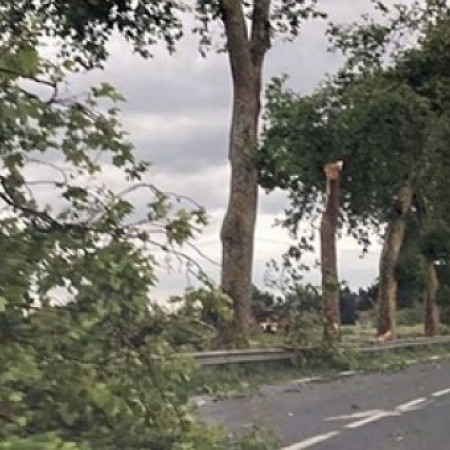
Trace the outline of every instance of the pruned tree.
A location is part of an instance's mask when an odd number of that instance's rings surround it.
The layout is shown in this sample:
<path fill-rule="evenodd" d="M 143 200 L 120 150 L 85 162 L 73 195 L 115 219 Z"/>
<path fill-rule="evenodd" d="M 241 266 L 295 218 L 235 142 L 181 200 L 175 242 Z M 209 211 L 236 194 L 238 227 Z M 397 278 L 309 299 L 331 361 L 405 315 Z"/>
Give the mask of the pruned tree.
<path fill-rule="evenodd" d="M 447 276 L 442 274 L 450 260 L 450 218 L 448 213 L 447 200 L 443 194 L 448 188 L 448 176 L 446 172 L 444 159 L 448 159 L 448 155 L 441 154 L 440 164 L 444 164 L 440 170 L 436 170 L 433 180 L 417 197 L 415 203 L 415 212 L 419 226 L 419 234 L 418 244 L 423 266 L 424 287 L 423 291 L 424 307 L 424 331 L 426 336 L 434 336 L 439 333 L 440 323 L 440 306 L 438 301 L 439 293 L 447 284 Z"/>
<path fill-rule="evenodd" d="M 319 217 L 318 202 L 320 187 L 318 182 L 321 166 L 331 159 L 343 159 L 347 168 L 342 175 L 342 208 L 341 217 L 347 231 L 366 244 L 370 231 L 370 225 L 375 230 L 389 219 L 391 232 L 386 235 L 384 255 L 380 275 L 393 296 L 395 309 L 395 295 L 389 282 L 395 279 L 395 262 L 401 243 L 405 217 L 411 205 L 413 190 L 407 190 L 404 196 L 398 197 L 399 193 L 406 190 L 406 183 L 415 164 L 421 164 L 419 149 L 423 146 L 427 135 L 426 128 L 433 118 L 427 111 L 427 105 L 406 85 L 390 79 L 388 74 L 379 73 L 342 88 L 338 86 L 334 91 L 330 86 L 310 96 L 301 98 L 291 93 L 278 91 L 274 100 L 269 96 L 268 114 L 269 123 L 266 135 L 265 148 L 268 164 L 263 163 L 261 181 L 265 187 L 276 185 L 288 188 L 291 205 L 286 223 L 295 232 L 301 219 Z"/>
<path fill-rule="evenodd" d="M 436 116 L 435 120 L 440 121 L 448 103 L 448 94 L 445 86 L 448 72 L 444 55 L 448 42 L 450 10 L 447 2 L 439 0 L 428 0 L 424 2 L 415 2 L 409 6 L 397 4 L 391 7 L 379 0 L 373 3 L 386 20 L 378 22 L 367 15 L 363 23 L 334 27 L 331 32 L 335 39 L 336 45 L 347 57 L 347 64 L 340 76 L 350 82 L 361 74 L 373 73 L 393 65 L 396 78 L 404 81 L 417 95 L 427 99 L 430 109 Z M 404 212 L 408 211 L 415 188 L 422 184 L 421 180 L 425 176 L 423 166 L 412 167 L 409 175 L 397 196 L 397 220 L 391 221 L 386 231 L 386 237 L 380 262 L 380 280 L 378 334 L 387 338 L 395 337 L 395 302 L 396 284 L 394 271 L 404 233 Z M 436 154 L 434 135 L 441 132 L 431 125 L 428 130 L 428 149 L 422 151 Z M 390 241 L 392 245 L 385 246 Z"/>
<path fill-rule="evenodd" d="M 329 163 L 324 166 L 324 170 L 326 178 L 325 209 L 323 213 L 320 228 L 322 287 L 324 326 L 324 337 L 325 341 L 334 341 L 339 337 L 341 321 L 340 318 L 339 285 L 336 245 L 336 234 L 338 229 L 338 225 L 340 202 L 339 188 L 340 180 L 340 175 L 343 165 L 343 161 L 338 161 L 334 163 Z"/>
<path fill-rule="evenodd" d="M 268 118 L 264 160 L 261 173 L 261 183 L 267 187 L 281 186 L 288 189 L 293 207 L 286 222 L 295 231 L 301 218 L 314 216 L 318 194 L 317 179 L 320 166 L 328 160 L 340 158 L 346 161 L 346 170 L 343 179 L 343 218 L 352 234 L 357 234 L 365 240 L 368 223 L 377 229 L 387 222 L 380 262 L 379 309 L 378 334 L 383 339 L 395 337 L 395 318 L 397 285 L 395 271 L 405 231 L 405 220 L 411 209 L 415 193 L 428 188 L 426 179 L 442 167 L 435 155 L 447 152 L 442 137 L 448 133 L 445 124 L 447 98 L 446 81 L 446 62 L 442 60 L 447 45 L 448 27 L 448 14 L 439 15 L 415 5 L 413 12 L 422 11 L 420 26 L 414 21 L 410 23 L 403 16 L 391 24 L 392 28 L 370 23 L 365 27 L 351 28 L 352 33 L 337 33 L 339 47 L 343 48 L 348 57 L 345 67 L 332 82 L 311 96 L 301 97 L 282 89 L 279 80 L 269 89 Z M 414 29 L 420 35 L 415 45 L 388 57 L 388 44 L 393 44 L 392 29 L 397 30 L 400 24 Z"/>

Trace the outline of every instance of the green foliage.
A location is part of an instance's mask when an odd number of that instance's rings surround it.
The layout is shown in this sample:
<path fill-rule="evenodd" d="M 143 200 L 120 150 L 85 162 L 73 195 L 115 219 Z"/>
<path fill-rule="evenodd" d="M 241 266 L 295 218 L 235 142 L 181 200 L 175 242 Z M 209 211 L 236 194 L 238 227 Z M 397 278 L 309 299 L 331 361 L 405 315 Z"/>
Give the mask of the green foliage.
<path fill-rule="evenodd" d="M 126 0 L 99 1 L 93 0 L 73 0 L 69 3 L 56 0 L 20 0 L 13 2 L 3 2 L 0 6 L 1 30 L 18 35 L 27 31 L 31 23 L 35 26 L 39 20 L 38 37 L 47 36 L 54 37 L 61 45 L 61 56 L 74 56 L 73 61 L 76 65 L 81 64 L 85 67 L 92 67 L 101 63 L 108 57 L 107 44 L 112 35 L 117 31 L 132 44 L 134 50 L 144 56 L 150 56 L 150 46 L 160 42 L 164 43 L 169 51 L 173 51 L 177 40 L 182 36 L 182 27 L 180 15 L 184 7 L 176 2 L 161 0 L 140 0 L 136 1 Z"/>
<path fill-rule="evenodd" d="M 274 295 L 267 291 L 262 291 L 255 286 L 253 286 L 252 301 L 252 313 L 259 312 L 270 311 L 278 305 L 280 299 L 274 297 Z"/>
<path fill-rule="evenodd" d="M 311 18 L 325 18 L 326 14 L 317 7 L 318 0 L 301 0 L 297 1 L 287 0 L 271 0 L 268 22 L 264 26 L 270 29 L 264 29 L 264 33 L 270 30 L 270 34 L 266 36 L 267 41 L 265 43 L 266 49 L 270 48 L 274 39 L 279 35 L 287 39 L 291 40 L 298 36 L 304 21 Z M 205 0 L 196 0 L 195 5 L 194 16 L 196 20 L 196 24 L 193 30 L 199 37 L 200 49 L 203 53 L 214 45 L 214 35 L 212 31 L 211 23 L 215 21 L 223 19 L 223 1 L 219 0 L 203 1 Z M 258 21 L 262 17 L 261 12 L 262 8 L 258 1 L 254 3 L 250 2 L 240 1 L 236 7 L 242 7 L 245 16 L 252 20 Z M 224 46 L 218 48 L 223 49 Z"/>
<path fill-rule="evenodd" d="M 277 440 L 272 433 L 264 428 L 260 427 L 253 427 L 250 433 L 249 433 L 235 445 L 233 447 L 232 445 L 230 450 L 275 450 L 277 447 Z"/>
<path fill-rule="evenodd" d="M 426 100 L 420 97 L 406 84 L 391 80 L 387 74 L 379 73 L 344 88 L 328 86 L 309 96 L 300 97 L 286 89 L 277 81 L 269 87 L 268 93 L 266 129 L 263 150 L 260 155 L 261 184 L 268 189 L 278 186 L 288 190 L 291 205 L 285 224 L 295 233 L 301 218 L 317 220 L 320 209 L 319 200 L 324 188 L 323 165 L 340 158 L 345 164 L 341 179 L 342 219 L 346 222 L 349 231 L 363 239 L 367 236 L 367 229 L 363 227 L 358 228 L 358 224 L 378 226 L 391 213 L 392 201 L 399 187 L 421 157 L 428 134 L 428 128 L 434 117 Z"/>
<path fill-rule="evenodd" d="M 146 180 L 146 163 L 135 160 L 131 147 L 119 125 L 116 102 L 122 98 L 109 86 L 104 84 L 91 90 L 84 98 L 68 99 L 59 97 L 60 85 L 73 68 L 70 58 L 52 63 L 44 59 L 34 44 L 40 32 L 38 24 L 23 34 L 11 30 L 1 37 L 0 86 L 0 251 L 3 255 L 0 278 L 0 447 L 7 449 L 58 449 L 69 450 L 150 448 L 155 450 L 210 449 L 223 447 L 225 439 L 220 431 L 204 429 L 196 424 L 189 408 L 186 388 L 194 363 L 179 354 L 177 346 L 168 338 L 168 330 L 176 328 L 177 322 L 168 318 L 162 321 L 159 310 L 149 308 L 149 291 L 155 284 L 156 250 L 182 258 L 180 246 L 206 221 L 204 209 L 177 198 L 178 211 L 172 207 L 169 197 Z M 127 195 L 144 188 L 151 198 L 141 218 Z M 105 171 L 113 171 L 126 188 L 118 191 L 106 186 L 103 177 Z M 0 7 L 0 27 L 9 26 L 4 15 L 7 7 Z M 165 332 L 147 332 L 149 325 L 159 326 L 163 323 Z M 156 239 L 154 229 L 161 237 L 160 229 L 167 231 L 165 237 Z M 29 16 L 23 23 L 31 25 Z"/>
<path fill-rule="evenodd" d="M 323 328 L 321 295 L 315 287 L 311 285 L 294 284 L 287 293 L 284 300 L 280 302 L 277 311 L 284 329 L 286 343 L 296 346 L 311 346 L 318 345 L 321 340 Z"/>
<path fill-rule="evenodd" d="M 149 45 L 163 41 L 171 52 L 182 34 L 180 14 L 188 9 L 182 2 L 143 0 L 75 0 L 67 3 L 56 0 L 20 0 L 0 4 L 0 156 L 1 160 L 0 191 L 0 249 L 5 256 L 0 272 L 0 366 L 8 368 L 0 373 L 0 435 L 4 448 L 33 448 L 94 449 L 135 448 L 200 450 L 217 448 L 225 442 L 219 433 L 206 433 L 194 424 L 187 408 L 184 386 L 191 365 L 177 354 L 176 338 L 171 332 L 179 323 L 179 317 L 162 320 L 159 310 L 148 308 L 148 290 L 156 283 L 154 248 L 180 256 L 179 246 L 206 222 L 203 208 L 181 205 L 177 211 L 171 208 L 169 197 L 145 180 L 146 163 L 134 160 L 132 149 L 119 125 L 117 104 L 123 98 L 106 83 L 94 88 L 84 97 L 69 99 L 60 97 L 60 88 L 67 76 L 76 71 L 99 66 L 108 56 L 106 43 L 117 30 L 142 56 L 149 56 Z M 302 19 L 316 15 L 314 2 L 281 1 L 273 3 L 271 29 L 296 35 Z M 201 310 L 207 320 L 228 321 L 228 307 L 223 299 L 217 302 L 200 292 Z M 151 196 L 143 220 L 126 196 L 140 188 L 147 190 Z M 104 166 L 123 177 L 129 185 L 120 193 L 102 184 Z M 37 45 L 49 36 L 59 47 L 57 62 L 44 60 Z M 198 14 L 213 12 L 211 20 L 219 18 L 220 2 L 197 2 Z M 45 167 L 44 179 L 32 179 L 30 173 L 38 167 Z M 263 448 L 259 438 L 253 439 L 251 448 Z M 46 186 L 51 192 L 51 201 L 43 195 Z M 164 331 L 151 329 L 164 323 Z M 206 28 L 209 19 L 199 17 Z"/>
<path fill-rule="evenodd" d="M 447 223 L 433 223 L 425 232 L 420 243 L 421 248 L 420 249 L 422 254 L 429 260 L 441 263 L 442 264 L 448 263 L 450 259 L 450 229 Z"/>
<path fill-rule="evenodd" d="M 449 45 L 448 22 L 450 15 L 445 7 L 440 8 L 441 15 L 428 3 L 425 12 L 417 5 L 401 14 L 399 6 L 398 17 L 387 25 L 378 25 L 369 17 L 366 24 L 332 28 L 331 33 L 335 38 L 336 47 L 346 55 L 346 62 L 341 71 L 313 94 L 300 96 L 285 88 L 284 79 L 276 79 L 269 86 L 267 92 L 267 110 L 263 146 L 257 162 L 260 172 L 260 184 L 269 190 L 279 187 L 288 191 L 291 204 L 284 225 L 296 234 L 302 218 L 314 222 L 320 215 L 320 201 L 324 186 L 323 165 L 331 161 L 344 160 L 344 168 L 341 178 L 341 194 L 342 200 L 341 223 L 354 236 L 367 245 L 369 236 L 368 227 L 375 231 L 396 212 L 394 199 L 403 181 L 413 176 L 416 188 L 425 190 L 427 196 L 446 191 L 443 187 L 448 179 L 445 162 L 448 158 L 448 129 L 446 115 L 449 89 L 448 62 L 444 56 Z M 394 44 L 399 26 L 418 31 L 419 38 L 416 45 L 404 45 L 400 41 L 393 56 L 388 57 L 389 46 Z M 308 250 L 307 242 L 300 242 L 298 251 Z"/>
<path fill-rule="evenodd" d="M 292 286 L 290 286 L 283 301 L 279 305 L 279 309 L 284 316 L 289 316 L 290 314 L 317 313 L 320 311 L 322 306 L 321 301 L 321 296 L 319 290 L 314 286 L 310 284 L 303 284 L 297 283 Z"/>
<path fill-rule="evenodd" d="M 420 41 L 434 28 L 437 22 L 446 20 L 449 16 L 449 7 L 446 1 L 438 0 L 428 0 L 424 2 L 396 3 L 376 0 L 372 3 L 377 16 L 381 15 L 383 20 L 375 19 L 374 14 L 365 14 L 357 21 L 350 24 L 331 24 L 328 32 L 333 49 L 344 54 L 346 61 L 340 75 L 344 78 L 351 80 L 357 75 L 363 73 L 370 73 L 388 65 L 397 59 L 398 55 L 415 48 L 411 44 L 410 37 L 412 36 Z"/>
<path fill-rule="evenodd" d="M 232 320 L 233 314 L 231 300 L 218 288 L 210 284 L 209 286 L 196 289 L 191 288 L 186 290 L 185 295 L 171 297 L 169 300 L 174 311 L 169 313 L 163 313 L 160 320 L 164 321 L 164 317 L 168 318 L 173 325 L 162 331 L 167 340 L 179 348 L 200 350 L 205 349 L 209 349 L 217 339 L 219 330 Z"/>
<path fill-rule="evenodd" d="M 144 57 L 152 56 L 151 47 L 162 42 L 170 52 L 175 51 L 176 44 L 186 31 L 185 13 L 192 13 L 194 20 L 193 32 L 199 35 L 199 44 L 202 51 L 207 50 L 214 42 L 211 24 L 222 19 L 222 6 L 220 0 L 208 1 L 198 0 L 189 5 L 182 2 L 162 0 L 111 0 L 107 1 L 87 0 L 73 0 L 69 3 L 56 0 L 20 0 L 0 5 L 0 15 L 3 19 L 3 26 L 0 30 L 20 34 L 32 23 L 36 23 L 36 17 L 40 18 L 39 36 L 52 36 L 61 42 L 61 56 L 74 55 L 73 64 L 91 68 L 100 64 L 108 57 L 107 44 L 115 32 L 119 32 L 132 46 L 134 50 Z M 305 0 L 294 2 L 287 0 L 274 0 L 271 5 L 270 24 L 271 36 L 278 34 L 284 35 L 291 39 L 297 36 L 304 20 L 311 18 L 326 17 L 317 7 L 317 0 Z M 247 16 L 252 16 L 253 5 L 241 2 Z"/>
<path fill-rule="evenodd" d="M 354 325 L 356 320 L 356 310 L 358 305 L 359 299 L 359 295 L 351 290 L 347 284 L 343 283 L 340 286 L 339 299 L 340 297 L 340 309 L 341 323 L 344 325 Z"/>
<path fill-rule="evenodd" d="M 287 258 L 299 260 L 303 252 L 311 250 L 318 221 L 322 211 L 322 193 L 324 189 L 323 165 L 338 160 L 344 160 L 341 184 L 340 228 L 356 238 L 366 248 L 375 232 L 381 232 L 385 224 L 397 217 L 409 214 L 416 220 L 415 231 L 410 225 L 406 231 L 417 238 L 414 244 L 411 239 L 403 251 L 396 272 L 399 284 L 398 299 L 401 306 L 412 305 L 423 299 L 425 287 L 424 258 L 444 266 L 448 265 L 447 225 L 449 221 L 447 200 L 443 194 L 449 190 L 449 128 L 448 111 L 450 95 L 449 63 L 445 56 L 450 48 L 450 10 L 445 2 L 431 1 L 411 6 L 397 5 L 389 12 L 384 6 L 378 7 L 387 14 L 384 21 L 377 23 L 368 15 L 363 23 L 349 26 L 333 26 L 330 31 L 337 49 L 344 53 L 345 63 L 339 72 L 311 95 L 298 95 L 286 88 L 284 79 L 275 79 L 268 88 L 266 122 L 262 149 L 256 162 L 260 173 L 260 184 L 269 191 L 279 187 L 288 192 L 290 203 L 283 225 L 295 236 L 302 236 L 297 246 L 289 251 Z M 413 206 L 406 211 L 402 209 L 401 192 L 406 184 L 413 193 Z M 309 235 L 305 233 L 305 223 L 312 224 Z M 439 276 L 440 284 L 447 284 L 446 277 Z M 408 40 L 404 36 L 414 36 L 414 41 Z"/>
<path fill-rule="evenodd" d="M 311 346 L 320 345 L 323 333 L 323 322 L 321 314 L 317 313 L 304 313 L 295 315 L 290 318 L 290 323 L 286 330 L 285 341 L 286 343 L 295 347 Z"/>
<path fill-rule="evenodd" d="M 424 304 L 417 302 L 411 303 L 408 307 L 400 309 L 397 313 L 396 319 L 398 326 L 408 326 L 415 325 L 423 323 L 424 309 Z"/>
<path fill-rule="evenodd" d="M 70 442 L 64 442 L 56 436 L 52 434 L 46 434 L 41 437 L 31 438 L 33 439 L 26 438 L 22 438 L 12 439 L 8 442 L 0 443 L 0 449 L 5 450 L 27 450 L 31 449 L 36 450 L 83 450 L 83 448 L 86 448 Z"/>
<path fill-rule="evenodd" d="M 424 292 L 426 284 L 426 278 L 424 272 L 424 263 L 423 254 L 421 251 L 422 233 L 420 225 L 417 221 L 417 217 L 411 215 L 406 225 L 406 232 L 404 242 L 401 249 L 396 269 L 396 277 L 398 284 L 397 303 L 400 308 L 414 308 L 415 305 L 423 301 Z"/>

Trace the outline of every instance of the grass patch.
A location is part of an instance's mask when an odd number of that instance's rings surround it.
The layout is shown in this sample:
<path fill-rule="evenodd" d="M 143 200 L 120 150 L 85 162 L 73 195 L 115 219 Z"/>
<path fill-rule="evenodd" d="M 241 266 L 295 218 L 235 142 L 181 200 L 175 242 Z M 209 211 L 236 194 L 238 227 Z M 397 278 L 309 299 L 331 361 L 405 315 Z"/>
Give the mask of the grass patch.
<path fill-rule="evenodd" d="M 355 325 L 343 325 L 341 329 L 343 345 L 362 346 L 373 344 L 375 340 L 376 333 L 376 329 L 371 327 L 363 327 Z M 250 335 L 250 347 L 257 348 L 284 347 L 290 343 L 285 334 L 281 331 L 274 333 L 267 333 L 257 330 Z M 398 339 L 403 339 L 419 337 L 424 337 L 424 328 L 423 324 L 417 324 L 413 325 L 401 325 L 397 327 L 397 335 Z M 322 338 L 322 328 L 317 328 L 314 333 L 308 336 L 308 341 L 311 345 L 320 343 Z M 450 327 L 442 325 L 439 334 L 444 335 L 450 334 Z"/>
<path fill-rule="evenodd" d="M 400 349 L 391 349 L 373 353 L 359 354 L 357 370 L 362 372 L 366 371 L 371 372 L 375 371 L 396 370 L 403 369 L 414 362 L 420 363 L 430 361 L 430 357 L 436 357 L 444 359 L 450 358 L 450 344 L 442 344 L 438 345 L 414 347 Z"/>

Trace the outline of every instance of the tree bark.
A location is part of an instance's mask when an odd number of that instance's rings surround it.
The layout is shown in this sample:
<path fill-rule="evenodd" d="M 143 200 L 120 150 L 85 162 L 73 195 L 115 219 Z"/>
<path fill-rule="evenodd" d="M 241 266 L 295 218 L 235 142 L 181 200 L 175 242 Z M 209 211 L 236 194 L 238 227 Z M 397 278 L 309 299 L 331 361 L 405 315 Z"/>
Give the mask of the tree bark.
<path fill-rule="evenodd" d="M 439 286 L 436 269 L 433 261 L 426 261 L 426 276 L 425 299 L 425 320 L 424 327 L 426 336 L 432 337 L 438 334 L 439 326 L 439 309 L 436 300 L 436 296 Z"/>
<path fill-rule="evenodd" d="M 339 203 L 339 192 L 340 172 L 342 168 L 342 162 L 327 164 L 324 169 L 327 179 L 326 200 L 325 209 L 322 216 L 320 232 L 321 246 L 322 299 L 323 303 L 324 331 L 324 342 L 339 340 L 340 328 L 339 284 L 337 264 L 336 243 L 336 233 L 338 225 Z"/>
<path fill-rule="evenodd" d="M 235 96 L 233 112 L 230 146 L 231 180 L 229 202 L 222 228 L 221 236 L 223 249 L 222 260 L 222 287 L 225 293 L 229 295 L 233 302 L 234 319 L 225 341 L 232 341 L 237 339 L 245 340 L 250 322 L 250 310 L 252 286 L 252 272 L 255 224 L 256 220 L 258 179 L 256 170 L 252 168 L 246 156 L 250 157 L 250 146 L 256 146 L 255 114 L 260 110 L 253 105 L 250 97 L 246 102 L 244 92 Z"/>
<path fill-rule="evenodd" d="M 223 250 L 222 259 L 222 289 L 232 299 L 234 307 L 234 319 L 230 328 L 223 333 L 222 341 L 245 341 L 249 330 L 252 286 L 252 272 L 254 245 L 254 236 L 258 198 L 258 174 L 252 162 L 253 157 L 258 147 L 258 125 L 260 110 L 260 100 L 262 80 L 262 71 L 264 56 L 269 46 L 269 30 L 267 26 L 270 4 L 270 0 L 261 0 L 255 3 L 252 18 L 252 30 L 248 31 L 241 0 L 221 0 L 222 16 L 226 32 L 228 52 L 233 82 L 233 107 L 229 146 L 229 159 L 231 167 L 230 195 L 226 214 L 222 226 L 221 237 Z"/>
<path fill-rule="evenodd" d="M 405 219 L 411 207 L 413 195 L 412 179 L 409 179 L 399 191 L 397 198 L 395 202 L 393 216 L 387 227 L 384 238 L 384 242 L 380 258 L 379 273 L 378 316 L 378 322 L 377 333 L 378 341 L 383 342 L 387 340 L 394 339 L 396 335 L 396 321 L 395 321 L 397 297 L 397 289 L 396 268 L 401 247 L 403 242 L 405 231 Z"/>
<path fill-rule="evenodd" d="M 438 333 L 440 321 L 440 312 L 437 303 L 437 292 L 439 288 L 439 282 L 435 265 L 433 259 L 433 255 L 422 253 L 423 267 L 425 277 L 424 300 L 424 331 L 426 336 L 433 337 Z M 418 192 L 414 197 L 414 204 L 421 229 L 421 240 L 424 236 L 424 232 L 433 221 L 431 215 L 433 211 L 423 193 Z"/>

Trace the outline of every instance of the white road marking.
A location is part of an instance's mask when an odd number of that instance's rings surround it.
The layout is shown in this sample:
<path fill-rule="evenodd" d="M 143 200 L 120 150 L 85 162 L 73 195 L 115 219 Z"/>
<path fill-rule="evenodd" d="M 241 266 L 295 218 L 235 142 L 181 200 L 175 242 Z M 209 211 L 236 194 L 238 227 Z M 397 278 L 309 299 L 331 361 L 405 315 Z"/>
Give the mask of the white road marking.
<path fill-rule="evenodd" d="M 322 420 L 329 421 L 349 420 L 358 418 L 361 419 L 345 425 L 344 429 L 355 429 L 360 427 L 387 417 L 398 416 L 417 409 L 429 399 L 426 397 L 421 397 L 396 406 L 394 410 L 386 411 L 377 409 L 358 412 L 351 414 L 336 416 L 330 416 Z M 341 433 L 338 431 L 331 431 L 331 432 L 320 434 L 278 450 L 302 450 L 308 448 L 337 436 Z M 450 388 L 449 388 L 431 393 L 431 397 L 438 397 L 450 394 Z"/>
<path fill-rule="evenodd" d="M 438 397 L 450 394 L 450 388 L 446 389 L 440 391 L 437 391 L 431 394 L 433 398 L 434 397 Z"/>
<path fill-rule="evenodd" d="M 302 450 L 308 448 L 332 438 L 340 434 L 338 431 L 332 431 L 330 432 L 314 436 L 305 440 L 296 443 L 286 447 L 282 448 L 278 450 Z"/>
<path fill-rule="evenodd" d="M 322 381 L 322 378 L 320 377 L 306 377 L 300 379 L 292 380 L 292 383 L 297 384 L 304 384 L 318 381 Z"/>
<path fill-rule="evenodd" d="M 427 398 L 423 397 L 416 399 L 400 405 L 395 408 L 395 410 L 403 413 L 417 409 L 417 406 L 421 404 L 422 403 L 426 402 Z"/>
<path fill-rule="evenodd" d="M 378 413 L 361 420 L 354 422 L 351 423 L 345 426 L 345 428 L 350 429 L 354 429 L 379 420 L 386 417 L 391 416 L 398 415 L 398 413 L 395 413 L 391 411 L 380 411 Z"/>
<path fill-rule="evenodd" d="M 382 410 L 376 409 L 372 410 L 369 410 L 355 413 L 351 414 L 337 416 L 333 416 L 325 418 L 324 421 L 332 421 L 347 420 L 363 418 L 371 416 L 379 413 L 383 411 Z"/>
<path fill-rule="evenodd" d="M 359 421 L 353 422 L 345 426 L 345 428 L 350 429 L 354 429 L 379 420 L 386 417 L 393 416 L 397 416 L 410 411 L 417 409 L 419 405 L 427 401 L 427 398 L 421 397 L 400 405 L 399 405 L 392 411 L 374 410 L 372 414 L 367 416 Z"/>

